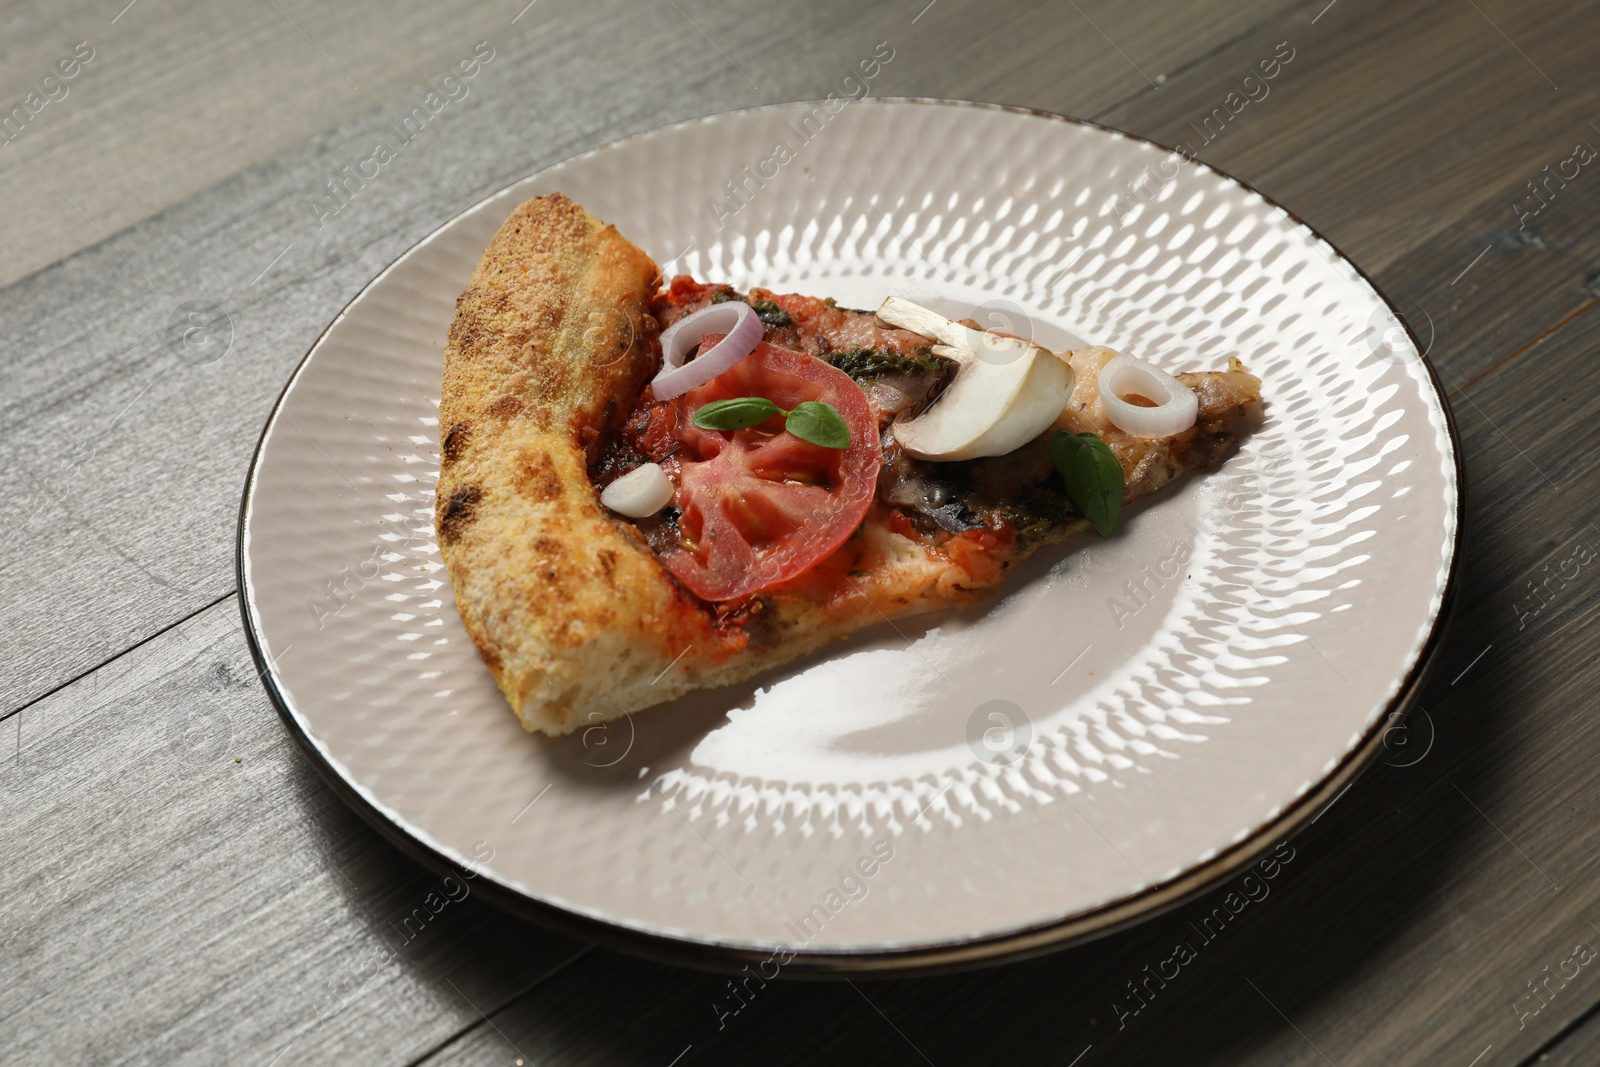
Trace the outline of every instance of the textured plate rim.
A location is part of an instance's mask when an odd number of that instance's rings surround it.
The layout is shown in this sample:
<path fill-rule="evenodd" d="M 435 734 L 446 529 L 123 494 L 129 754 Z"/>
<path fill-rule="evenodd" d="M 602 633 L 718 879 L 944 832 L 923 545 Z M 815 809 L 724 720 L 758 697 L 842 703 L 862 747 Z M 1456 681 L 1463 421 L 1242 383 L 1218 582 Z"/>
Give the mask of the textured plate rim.
<path fill-rule="evenodd" d="M 823 977 L 873 973 L 906 976 L 985 966 L 1038 955 L 1118 932 L 1186 903 L 1251 864 L 1275 844 L 1300 832 L 1377 759 L 1385 733 L 1407 715 L 1436 658 L 1455 606 L 1468 517 L 1464 456 L 1455 417 L 1437 370 L 1392 300 L 1356 263 L 1303 218 L 1247 182 L 1186 153 L 1179 153 L 1191 164 L 1237 186 L 1278 210 L 1353 271 L 1397 318 L 1418 352 L 1443 416 L 1454 478 L 1454 528 L 1444 582 L 1425 642 L 1387 706 L 1333 768 L 1274 817 L 1263 822 L 1239 842 L 1174 877 L 1083 912 L 1001 934 L 888 950 L 796 951 L 784 969 L 796 977 Z M 680 120 L 616 138 L 548 164 L 497 189 L 448 218 L 412 244 L 353 295 L 315 339 L 286 381 L 262 427 L 243 488 L 236 534 L 235 579 L 244 632 L 258 674 L 290 736 L 338 796 L 380 834 L 426 867 L 446 874 L 458 865 L 426 841 L 426 835 L 363 794 L 324 753 L 278 685 L 275 669 L 262 648 L 251 609 L 245 557 L 251 500 L 266 441 L 291 390 L 311 359 L 355 303 L 435 237 L 488 200 L 547 171 L 631 141 L 732 116 L 824 102 L 813 100 L 759 105 Z M 771 951 L 647 931 L 593 918 L 522 892 L 481 871 L 476 873 L 485 896 L 505 911 L 578 938 L 662 962 L 724 972 L 771 958 Z M 857 103 L 967 108 L 1028 116 L 1092 129 L 1172 153 L 1178 149 L 1094 121 L 1018 105 L 924 97 L 867 97 Z"/>

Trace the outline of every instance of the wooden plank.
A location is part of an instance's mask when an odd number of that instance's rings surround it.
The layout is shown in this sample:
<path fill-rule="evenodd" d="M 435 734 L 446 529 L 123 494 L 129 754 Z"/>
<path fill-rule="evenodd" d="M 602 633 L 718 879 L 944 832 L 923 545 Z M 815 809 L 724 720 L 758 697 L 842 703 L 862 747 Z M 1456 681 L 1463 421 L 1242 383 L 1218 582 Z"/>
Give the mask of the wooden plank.
<path fill-rule="evenodd" d="M 415 865 L 361 822 L 324 784 L 293 745 L 258 683 L 232 597 L 4 723 L 0 888 L 0 1040 L 7 1062 L 269 1063 L 410 1061 L 481 1017 L 474 1005 L 491 1011 L 583 950 L 576 942 L 512 920 L 477 896 L 470 878 L 448 881 Z"/>
<path fill-rule="evenodd" d="M 1595 1012 L 1575 1025 L 1570 1031 L 1557 1039 L 1537 1060 L 1539 1067 L 1590 1067 L 1600 1061 L 1600 1012 Z M 1543 975 L 1539 975 L 1540 996 L 1557 997 L 1565 992 L 1564 983 L 1556 963 L 1556 982 Z"/>
<path fill-rule="evenodd" d="M 633 1055 L 664 1063 L 693 1043 L 686 1060 L 813 1057 L 921 1061 L 910 1042 L 937 1061 L 1032 1057 L 1048 1046 L 1065 1062 L 1090 1043 L 1096 1047 L 1082 1062 L 1142 1062 L 1153 1049 L 1184 1062 L 1322 1062 L 1276 1012 L 1280 1009 L 1335 1062 L 1469 1062 L 1478 1033 L 1494 1047 L 1480 1065 L 1514 1062 L 1558 1031 L 1593 999 L 1579 980 L 1514 1034 L 1513 997 L 1546 966 L 1560 966 L 1572 919 L 1584 909 L 1594 785 L 1578 764 L 1592 743 L 1580 712 L 1593 623 L 1593 591 L 1587 584 L 1562 585 L 1524 630 L 1502 631 L 1524 620 L 1531 603 L 1524 584 L 1566 560 L 1579 527 L 1598 518 L 1585 512 L 1594 487 L 1584 448 L 1592 445 L 1594 385 L 1575 354 L 1593 346 L 1594 327 L 1582 319 L 1513 362 L 1514 376 L 1496 375 L 1467 393 L 1486 418 L 1462 401 L 1478 501 L 1494 501 L 1488 516 L 1481 502 L 1469 576 L 1475 599 L 1448 650 L 1464 668 L 1482 646 L 1493 645 L 1457 686 L 1436 682 L 1445 699 L 1427 698 L 1441 726 L 1437 748 L 1416 768 L 1376 768 L 1303 838 L 1269 899 L 1212 945 L 1116 1037 L 1095 1039 L 1114 1024 L 1115 986 L 1168 955 L 1187 912 L 1068 954 L 990 972 L 915 982 L 861 984 L 875 1008 L 847 985 L 783 985 L 718 1032 L 712 1007 L 723 980 L 594 953 L 494 1018 L 524 1048 L 522 1037 L 568 1062 L 607 1062 Z M 231 555 L 226 536 L 243 461 L 266 406 L 241 395 L 253 387 L 269 392 L 338 304 L 412 238 L 455 209 L 443 175 L 474 196 L 545 159 L 662 118 L 725 106 L 747 88 L 733 71 L 722 71 L 695 85 L 639 72 L 628 89 L 674 103 L 630 106 L 623 90 L 581 104 L 591 125 L 564 126 L 538 115 L 536 133 L 567 142 L 526 145 L 528 101 L 561 92 L 560 78 L 540 79 L 536 63 L 568 77 L 593 72 L 562 56 L 590 39 L 557 23 L 534 39 L 539 52 L 506 66 L 505 101 L 474 97 L 450 126 L 413 173 L 397 173 L 392 202 L 357 204 L 326 234 L 310 231 L 312 266 L 286 256 L 262 281 L 266 294 L 228 305 L 238 327 L 234 351 L 208 371 L 171 361 L 155 367 L 160 322 L 181 295 L 251 291 L 250 278 L 282 248 L 268 239 L 296 234 L 294 215 L 305 210 L 306 193 L 373 128 L 349 123 L 326 141 L 240 175 L 221 188 L 113 240 L 138 263 L 158 262 L 176 272 L 177 282 L 159 276 L 166 303 L 152 312 L 148 296 L 116 293 L 116 286 L 138 282 L 116 251 L 103 245 L 0 295 L 14 338 L 26 331 L 27 341 L 0 372 L 0 395 L 8 406 L 0 440 L 25 466 L 18 480 L 44 516 L 11 511 L 12 549 L 0 561 L 0 589 L 39 605 L 18 613 L 0 606 L 9 646 L 0 656 L 16 673 L 0 675 L 7 708 L 123 645 L 226 593 L 230 582 L 214 580 Z M 163 675 L 140 676 L 127 667 L 129 683 L 104 703 L 84 699 L 83 682 L 15 717 L 29 757 L 34 717 L 57 723 L 68 747 L 41 750 L 41 767 L 49 772 L 35 787 L 7 800 L 7 811 L 24 813 L 6 828 L 32 843 L 3 877 L 0 888 L 30 915 L 47 916 L 20 968 L 8 968 L 4 1040 L 20 1057 L 54 1061 L 69 1055 L 107 1060 L 106 1037 L 143 1059 L 233 1060 L 263 1048 L 265 1063 L 281 1049 L 263 1036 L 297 1038 L 284 1061 L 416 1056 L 476 1018 L 437 977 L 442 972 L 490 1013 L 540 973 L 502 963 L 504 980 L 487 983 L 483 1000 L 462 978 L 481 966 L 495 973 L 495 947 L 520 935 L 516 924 L 485 912 L 478 945 L 463 944 L 454 960 L 379 979 L 327 1024 L 307 1032 L 309 1009 L 280 990 L 319 989 L 341 996 L 326 964 L 357 952 L 345 927 L 367 921 L 366 935 L 427 892 L 421 881 L 394 892 L 379 904 L 349 904 L 357 919 L 330 903 L 327 885 L 359 902 L 376 885 L 417 873 L 372 838 L 371 853 L 391 860 L 366 860 L 365 832 L 314 780 L 276 732 L 278 776 L 270 782 L 335 827 L 315 837 L 285 816 L 255 814 L 274 805 L 197 786 L 198 772 L 169 769 L 178 786 L 152 787 L 141 775 L 155 766 L 148 737 L 121 750 L 122 733 L 101 728 L 150 708 Z M 1102 107 L 1138 89 L 1131 68 L 1118 75 L 1102 62 L 1114 53 L 1090 31 L 997 16 L 942 1 L 917 26 L 945 9 L 958 11 L 937 48 L 905 54 L 906 82 L 884 81 L 885 91 L 961 92 L 1084 111 L 1045 97 L 1102 94 Z M 1440 31 L 1393 20 L 1385 8 L 1342 0 L 1314 26 L 1318 31 L 1346 9 L 1354 13 L 1344 46 L 1325 55 L 1325 69 L 1287 131 L 1271 132 L 1272 101 L 1288 103 L 1290 82 L 1280 80 L 1258 114 L 1241 116 L 1264 125 L 1260 162 L 1220 163 L 1255 178 L 1252 168 L 1307 153 L 1311 162 L 1340 164 L 1348 153 L 1322 147 L 1317 137 L 1359 121 L 1378 93 L 1364 84 L 1344 87 L 1331 72 L 1339 63 L 1374 50 L 1391 64 L 1426 63 Z M 1488 354 L 1499 358 L 1552 323 L 1568 305 L 1552 297 L 1594 247 L 1584 210 L 1573 208 L 1573 227 L 1505 263 L 1529 265 L 1527 274 L 1509 270 L 1452 312 L 1453 339 L 1477 338 L 1435 350 L 1460 381 Z M 1265 188 L 1307 211 L 1322 203 L 1389 205 L 1397 195 L 1421 197 L 1421 229 L 1410 230 L 1406 211 L 1387 221 L 1397 235 L 1379 282 L 1427 298 L 1435 274 L 1441 284 L 1461 235 L 1445 209 L 1461 191 L 1485 220 L 1505 207 L 1472 193 L 1473 183 L 1403 181 L 1385 175 L 1364 201 L 1350 172 L 1325 171 L 1319 187 L 1308 164 L 1302 189 Z M 1528 107 L 1515 93 L 1501 103 L 1471 95 L 1473 127 L 1457 121 L 1456 101 L 1417 89 L 1436 106 L 1394 132 L 1403 108 L 1389 108 L 1390 125 L 1372 130 L 1392 138 L 1391 153 L 1418 143 L 1442 151 L 1453 144 L 1431 130 L 1473 137 L 1480 129 L 1509 131 L 1512 149 L 1571 117 L 1559 107 Z M 1168 107 L 1166 90 L 1187 88 L 1201 104 L 1189 117 L 1206 114 L 1234 59 L 1253 54 L 1246 40 L 1139 97 Z M 776 93 L 804 78 L 826 87 L 819 65 L 831 55 L 802 32 L 795 48 L 752 74 Z M 733 34 L 739 58 L 756 54 L 773 23 L 739 7 L 705 17 L 697 7 L 687 9 L 718 42 Z M 330 854 L 362 889 L 359 893 L 315 861 L 288 869 L 298 877 L 276 879 L 264 849 L 285 836 L 311 861 Z M 1146 61 L 1132 16 L 1081 5 L 1153 77 L 1173 64 Z M 703 38 L 649 22 L 643 30 L 667 51 L 662 70 L 690 69 L 689 45 L 705 51 Z M 1450 14 L 1440 22 L 1454 58 L 1486 80 L 1505 74 L 1474 63 L 1475 46 Z M 481 1024 L 444 1050 L 441 1058 L 466 1058 L 479 1051 L 507 1054 L 492 1027 Z M 192 679 L 174 692 L 172 707 L 186 709 L 180 739 L 193 715 L 202 750 L 211 714 L 192 700 Z M 200 915 L 194 937 L 147 918 L 165 914 L 167 898 Z M 1526 49 L 1530 41 L 1508 18 L 1544 19 L 1547 6 L 1520 12 L 1485 3 L 1484 8 Z M 1476 165 L 1507 146 L 1484 132 L 1457 164 Z M 151 483 L 179 469 L 189 483 L 151 507 Z M 259 834 L 230 845 L 217 824 L 261 818 Z M 1382 245 L 1383 229 L 1357 214 L 1330 224 L 1375 227 L 1369 237 L 1329 234 L 1345 245 L 1358 238 Z M 826 21 L 880 29 L 881 11 L 845 19 L 843 9 L 822 13 Z M 162 803 L 173 804 L 172 818 L 204 829 L 198 846 L 167 825 Z M 85 791 L 72 791 L 90 758 L 110 764 Z M 1562 889 L 1544 891 L 1516 850 L 1523 849 Z M 180 986 L 169 1002 L 144 987 L 153 973 Z M 1217 152 L 1242 144 L 1255 126 L 1239 125 L 1214 145 Z M 1566 217 L 1559 209 L 1584 203 L 1575 182 L 1572 200 L 1559 199 L 1546 217 L 1551 227 Z M 1030 60 L 1009 72 L 997 59 L 1008 42 Z M 137 436 L 119 437 L 118 411 L 131 402 L 125 417 L 142 419 Z M 187 625 L 225 617 L 232 632 L 233 607 L 224 601 Z M 1058 74 L 1072 65 L 1100 82 L 1090 89 Z M 244 977 L 212 959 L 242 953 Z M 250 722 L 277 730 L 263 704 L 250 712 Z M 1456 96 L 1475 87 L 1435 70 Z M 644 1013 L 633 1026 L 615 1008 L 621 1002 Z M 1204 27 L 1172 21 L 1165 24 L 1199 39 Z M 629 38 L 621 42 L 621 59 L 645 55 Z M 228 660 L 236 674 L 250 671 L 237 647 Z M 212 919 L 206 899 L 219 894 L 224 921 Z M 1504 173 L 1484 179 L 1518 185 L 1509 162 Z M 1309 25 L 1313 12 L 1302 10 L 1284 25 Z M 1514 158 L 1520 166 L 1541 158 L 1530 148 Z M 1534 35 L 1536 44 L 1551 37 L 1547 18 Z M 1431 158 L 1424 152 L 1408 160 L 1413 173 Z M 1548 405 L 1544 414 L 1523 408 L 1533 397 Z M 653 1011 L 657 1003 L 682 1012 L 681 1019 Z M 240 701 L 262 701 L 253 682 Z M 61 987 L 25 984 L 40 974 Z M 1492 252 L 1462 284 L 1496 261 Z M 96 451 L 65 466 L 86 443 Z M 16 493 L 7 492 L 0 508 L 16 508 Z M 461 148 L 481 141 L 489 145 L 480 155 Z M 389 1000 L 380 994 L 389 981 L 400 983 Z M 103 674 L 84 681 L 112 690 Z M 109 829 L 81 825 L 97 815 Z M 1346 151 L 1368 151 L 1363 141 L 1344 145 Z M 205 1003 L 218 987 L 225 992 L 214 1006 Z M 939 56 L 951 53 L 953 66 L 944 71 Z M 1294 74 L 1305 53 L 1288 66 L 1283 77 Z M 175 1037 L 150 1036 L 164 1024 Z M 1489 819 L 1517 843 L 1509 847 Z M 1473 248 L 1461 241 L 1461 266 Z M 1452 801 L 1457 785 L 1471 800 Z M 1078 48 L 1096 42 L 1100 57 Z M 218 1038 L 195 1031 L 216 1026 Z M 804 59 L 789 71 L 784 59 Z M 210 846 L 229 862 L 211 859 Z M 135 784 L 119 792 L 121 777 Z"/>
<path fill-rule="evenodd" d="M 1600 999 L 1600 963 L 1590 967 L 1535 1013 L 1526 986 L 1571 957 L 1576 939 L 1600 945 L 1592 884 L 1600 868 L 1600 770 L 1590 756 L 1600 741 L 1593 705 L 1600 667 L 1589 654 L 1600 638 L 1600 369 L 1589 357 L 1600 340 L 1600 312 L 1581 317 L 1531 353 L 1517 375 L 1501 372 L 1467 392 L 1459 404 L 1476 510 L 1469 540 L 1461 609 L 1413 724 L 1394 734 L 1387 755 L 1295 841 L 1273 878 L 1235 879 L 1187 908 L 1079 949 L 979 973 L 845 986 L 781 983 L 753 993 L 748 1009 L 722 1030 L 716 1005 L 734 1004 L 722 978 L 659 971 L 593 953 L 550 985 L 535 990 L 440 1053 L 437 1062 L 481 1062 L 505 1035 L 540 1062 L 595 1063 L 658 1057 L 693 1044 L 700 1061 L 828 1062 L 869 1054 L 918 1062 L 1013 1062 L 1041 1053 L 1065 1063 L 1092 1045 L 1083 1063 L 1289 1064 L 1469 1063 L 1491 1045 L 1485 1065 L 1518 1063 Z M 657 997 L 664 989 L 671 1011 L 635 1026 L 614 1022 L 613 1005 Z M 1255 895 L 1225 924 L 1213 915 L 1238 890 Z M 1528 586 L 1552 575 L 1551 585 L 1538 596 Z M 1195 955 L 1181 963 L 1180 942 Z"/>
<path fill-rule="evenodd" d="M 399 253 L 473 198 L 556 159 L 617 135 L 706 112 L 778 99 L 825 96 L 880 40 L 894 43 L 897 54 L 875 83 L 874 92 L 1021 96 L 1048 85 L 1045 102 L 1091 113 L 1126 98 L 1146 83 L 1116 48 L 1132 49 L 1151 70 L 1175 68 L 1276 6 L 1265 0 L 1217 14 L 1207 8 L 1142 28 L 1089 4 L 1084 10 L 1123 40 L 1116 47 L 1089 31 L 1087 18 L 1042 20 L 1024 4 L 988 8 L 973 0 L 946 0 L 922 16 L 828 0 L 802 22 L 751 1 L 717 8 L 632 7 L 615 0 L 580 8 L 571 0 L 507 29 L 464 100 L 450 106 L 335 218 L 319 217 L 311 205 L 341 168 L 360 160 L 420 94 L 414 90 L 310 143 L 288 151 L 0 293 L 11 342 L 0 370 L 0 447 L 17 460 L 0 473 L 0 519 L 11 533 L 11 549 L 0 560 L 0 625 L 12 638 L 0 649 L 0 712 L 15 708 L 230 592 L 237 496 L 259 428 L 291 368 L 345 302 Z M 165 345 L 169 322 L 191 301 L 205 301 L 222 311 L 216 360 Z M 738 71 L 717 50 L 740 56 Z"/>
<path fill-rule="evenodd" d="M 1306 219 L 1370 273 L 1412 322 L 1452 389 L 1467 382 L 1597 296 L 1595 251 L 1600 247 L 1600 161 L 1581 166 L 1570 161 L 1581 142 L 1600 153 L 1600 68 L 1592 61 L 1593 41 L 1600 37 L 1600 8 L 1552 1 L 1396 4 L 1375 0 L 1341 0 L 1333 5 L 1304 5 L 1268 21 L 1161 87 L 1109 112 L 1109 122 L 1181 147 L 1250 182 Z M 1564 164 L 1573 180 L 1552 177 L 1543 202 L 1529 190 Z M 1535 207 L 1545 207 L 1523 218 L 1513 206 Z M 1264 61 L 1277 75 L 1269 81 L 1260 78 Z"/>
<path fill-rule="evenodd" d="M 131 5 L 72 0 L 64 5 L 19 6 L 8 14 L 8 33 L 0 45 L 0 114 L 22 105 L 25 119 L 13 122 L 0 144 L 0 193 L 10 209 L 0 235 L 0 284 L 7 284 L 162 210 L 424 82 L 436 81 L 486 36 L 500 34 L 511 16 L 489 0 L 454 0 L 403 7 L 367 0 L 329 6 L 282 0 L 273 5 L 238 0 Z M 58 64 L 79 46 L 87 59 L 63 82 Z M 518 25 L 526 30 L 539 20 L 531 15 Z"/>
<path fill-rule="evenodd" d="M 732 978 L 667 967 L 596 949 L 486 1023 L 474 1027 L 422 1062 L 429 1067 L 504 1063 L 519 1057 L 527 1063 L 568 1066 L 625 1063 L 672 1064 L 676 1067 L 712 1063 L 867 1063 L 887 1065 L 964 1062 L 1070 1062 L 1071 1056 L 1039 1040 L 1021 1042 L 1027 1057 L 1011 1061 L 998 1048 L 996 1058 L 957 1057 L 952 1049 L 923 1045 L 928 1061 L 894 1028 L 896 1023 L 880 1018 L 864 998 L 880 1002 L 882 983 L 862 982 L 859 991 L 842 982 L 764 982 L 752 977 L 739 993 L 746 1005 L 733 1015 Z M 948 1005 L 949 979 L 930 979 L 913 984 Z M 606 1003 L 597 1002 L 596 990 L 609 990 Z M 999 1027 L 991 1020 L 981 1025 L 991 1032 Z"/>

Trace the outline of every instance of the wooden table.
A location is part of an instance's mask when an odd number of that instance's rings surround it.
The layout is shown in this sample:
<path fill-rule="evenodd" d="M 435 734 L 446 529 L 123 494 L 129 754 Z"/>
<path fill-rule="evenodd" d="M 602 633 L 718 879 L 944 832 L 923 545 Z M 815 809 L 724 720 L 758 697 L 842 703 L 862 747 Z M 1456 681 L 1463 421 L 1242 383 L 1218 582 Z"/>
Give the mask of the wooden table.
<path fill-rule="evenodd" d="M 1595 712 L 1600 485 L 1600 161 L 1600 5 L 1500 0 L 1256 0 L 1150 4 L 818 0 L 804 10 L 745 0 L 442 0 L 404 5 L 299 0 L 71 0 L 8 5 L 1 37 L 0 298 L 6 337 L 0 364 L 0 735 L 11 749 L 0 772 L 0 1058 L 9 1063 L 668 1063 L 759 1062 L 1579 1065 L 1600 1062 L 1599 719 Z M 463 205 L 543 165 L 620 135 L 727 108 L 824 95 L 882 41 L 896 50 L 872 92 L 1001 101 L 1086 117 L 1189 149 L 1289 206 L 1348 253 L 1407 313 L 1451 393 L 1470 470 L 1471 518 L 1460 608 L 1419 712 L 1388 754 L 1302 833 L 1270 897 L 1134 1012 L 1112 1010 L 1213 898 L 1092 944 L 1019 964 L 928 979 L 774 984 L 719 1031 L 712 1006 L 724 979 L 616 955 L 519 922 L 469 896 L 407 941 L 395 926 L 436 884 L 337 801 L 291 744 L 253 671 L 236 605 L 233 531 L 244 471 L 273 397 L 320 330 L 374 273 Z M 482 42 L 493 52 L 404 153 L 331 215 L 325 187 Z M 217 309 L 215 362 L 180 361 L 168 342 L 193 303 Z M 1264 97 L 1243 79 L 1275 54 L 1284 64 Z"/>

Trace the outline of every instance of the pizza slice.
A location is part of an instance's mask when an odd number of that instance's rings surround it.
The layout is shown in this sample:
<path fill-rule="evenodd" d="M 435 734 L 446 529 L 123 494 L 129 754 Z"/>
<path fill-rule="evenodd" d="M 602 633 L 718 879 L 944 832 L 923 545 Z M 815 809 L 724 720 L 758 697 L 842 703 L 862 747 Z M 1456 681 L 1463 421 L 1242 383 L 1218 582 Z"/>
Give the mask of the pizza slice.
<path fill-rule="evenodd" d="M 892 299 L 875 315 L 816 298 L 675 279 L 665 286 L 648 255 L 564 196 L 552 193 L 520 205 L 493 239 L 460 300 L 447 342 L 441 401 L 441 470 L 436 503 L 437 536 L 464 625 L 525 729 L 559 735 L 703 688 L 745 680 L 871 624 L 968 601 L 1001 583 L 1010 565 L 1093 524 L 1106 531 L 1122 502 L 1155 492 L 1187 471 L 1219 465 L 1260 410 L 1260 382 L 1233 359 L 1225 370 L 1169 376 L 1101 347 L 1056 355 Z"/>

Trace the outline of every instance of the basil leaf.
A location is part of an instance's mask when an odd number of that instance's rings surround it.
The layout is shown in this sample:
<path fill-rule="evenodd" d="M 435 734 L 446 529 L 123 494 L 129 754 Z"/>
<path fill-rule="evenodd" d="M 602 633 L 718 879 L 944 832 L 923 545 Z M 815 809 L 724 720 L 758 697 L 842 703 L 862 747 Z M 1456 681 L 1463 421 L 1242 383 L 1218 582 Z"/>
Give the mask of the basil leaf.
<path fill-rule="evenodd" d="M 782 409 L 768 399 L 761 397 L 738 397 L 708 403 L 700 407 L 692 417 L 692 423 L 699 428 L 709 430 L 735 430 L 749 428 L 760 424 L 775 415 L 783 414 Z"/>
<path fill-rule="evenodd" d="M 849 428 L 836 408 L 823 402 L 807 401 L 797 405 L 787 417 L 786 428 L 793 435 L 811 443 L 831 449 L 846 449 L 850 443 Z"/>
<path fill-rule="evenodd" d="M 1051 439 L 1049 447 L 1052 459 L 1066 486 L 1069 495 L 1101 536 L 1109 536 L 1117 524 L 1124 493 L 1122 466 L 1107 445 L 1093 433 L 1070 434 L 1059 430 Z"/>

